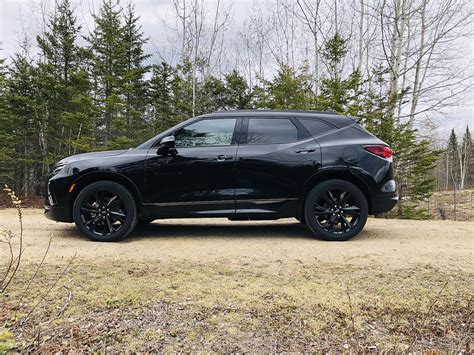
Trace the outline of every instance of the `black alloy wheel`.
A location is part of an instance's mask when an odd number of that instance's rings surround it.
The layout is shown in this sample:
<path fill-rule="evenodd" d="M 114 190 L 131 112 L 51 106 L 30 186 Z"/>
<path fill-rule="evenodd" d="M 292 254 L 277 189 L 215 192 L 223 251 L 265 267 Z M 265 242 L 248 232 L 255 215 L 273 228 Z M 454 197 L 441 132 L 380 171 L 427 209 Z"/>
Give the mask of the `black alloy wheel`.
<path fill-rule="evenodd" d="M 137 210 L 135 202 L 129 191 L 123 186 L 114 182 L 108 181 L 99 181 L 91 184 L 85 187 L 79 194 L 74 202 L 73 211 L 73 216 L 77 227 L 90 239 L 96 241 L 116 241 L 121 239 L 128 235 L 134 228 L 137 222 Z"/>
<path fill-rule="evenodd" d="M 311 190 L 306 200 L 305 209 L 305 217 L 308 226 L 313 232 L 317 236 L 323 239 L 333 241 L 342 241 L 350 239 L 359 233 L 365 225 L 368 215 L 368 207 L 366 199 L 362 192 L 354 185 L 348 181 L 340 180 L 329 180 L 317 185 Z"/>

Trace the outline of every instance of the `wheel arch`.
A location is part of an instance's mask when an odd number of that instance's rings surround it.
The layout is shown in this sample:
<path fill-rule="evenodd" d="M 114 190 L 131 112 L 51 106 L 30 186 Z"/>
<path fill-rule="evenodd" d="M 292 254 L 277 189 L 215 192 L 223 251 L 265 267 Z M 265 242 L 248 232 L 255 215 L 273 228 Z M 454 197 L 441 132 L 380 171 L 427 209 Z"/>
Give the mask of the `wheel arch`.
<path fill-rule="evenodd" d="M 136 203 L 137 208 L 139 215 L 141 212 L 141 195 L 137 187 L 134 182 L 127 177 L 120 173 L 114 172 L 100 171 L 102 172 L 94 172 L 83 175 L 76 179 L 73 184 L 75 185 L 70 197 L 69 202 L 69 209 L 72 218 L 73 205 L 78 195 L 84 188 L 92 183 L 100 181 L 108 181 L 115 182 L 122 185 L 129 190 L 133 197 Z"/>
<path fill-rule="evenodd" d="M 372 208 L 372 201 L 369 187 L 367 183 L 360 175 L 355 172 L 348 169 L 339 169 L 335 170 L 331 169 L 332 170 L 324 170 L 314 175 L 305 182 L 301 196 L 299 200 L 298 211 L 298 215 L 300 220 L 304 220 L 304 207 L 307 196 L 310 190 L 320 183 L 324 181 L 335 179 L 347 181 L 352 183 L 361 190 L 365 197 L 367 201 L 370 215 Z"/>

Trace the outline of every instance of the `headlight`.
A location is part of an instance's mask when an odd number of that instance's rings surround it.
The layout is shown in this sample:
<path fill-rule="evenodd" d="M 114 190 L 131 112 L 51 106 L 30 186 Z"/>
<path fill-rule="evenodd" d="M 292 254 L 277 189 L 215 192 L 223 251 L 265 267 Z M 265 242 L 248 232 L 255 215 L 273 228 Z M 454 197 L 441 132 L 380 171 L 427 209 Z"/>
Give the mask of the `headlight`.
<path fill-rule="evenodd" d="M 65 175 L 67 176 L 72 174 L 72 170 L 68 164 L 59 164 L 54 166 L 52 171 L 51 174 L 52 175 L 59 175 L 57 174 Z"/>
<path fill-rule="evenodd" d="M 48 201 L 51 206 L 53 206 L 55 203 L 53 196 L 50 189 L 50 185 L 48 182 L 47 189 L 47 195 Z"/>

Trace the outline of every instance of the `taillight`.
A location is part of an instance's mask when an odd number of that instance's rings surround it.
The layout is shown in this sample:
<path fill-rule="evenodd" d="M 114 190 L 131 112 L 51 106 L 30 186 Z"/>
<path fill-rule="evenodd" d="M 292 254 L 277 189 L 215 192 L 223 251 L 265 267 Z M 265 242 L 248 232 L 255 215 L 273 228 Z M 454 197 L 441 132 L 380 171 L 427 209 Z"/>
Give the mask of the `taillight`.
<path fill-rule="evenodd" d="M 368 146 L 364 147 L 364 149 L 378 156 L 385 158 L 391 158 L 394 152 L 389 148 L 389 147 L 381 145 L 377 145 L 375 146 Z"/>

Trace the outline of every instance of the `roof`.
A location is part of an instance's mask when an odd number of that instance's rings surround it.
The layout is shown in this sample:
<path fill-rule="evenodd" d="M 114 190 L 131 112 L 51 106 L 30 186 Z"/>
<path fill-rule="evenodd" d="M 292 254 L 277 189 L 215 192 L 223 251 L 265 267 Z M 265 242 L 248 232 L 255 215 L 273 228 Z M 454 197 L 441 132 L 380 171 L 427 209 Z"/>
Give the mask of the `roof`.
<path fill-rule="evenodd" d="M 355 119 L 348 116 L 341 115 L 334 112 L 315 111 L 307 110 L 257 110 L 223 110 L 201 115 L 200 117 L 207 117 L 209 118 L 227 116 L 235 116 L 254 117 L 265 118 L 280 117 L 307 118 L 316 118 L 340 128 L 339 127 L 345 126 L 349 124 L 354 123 Z"/>

